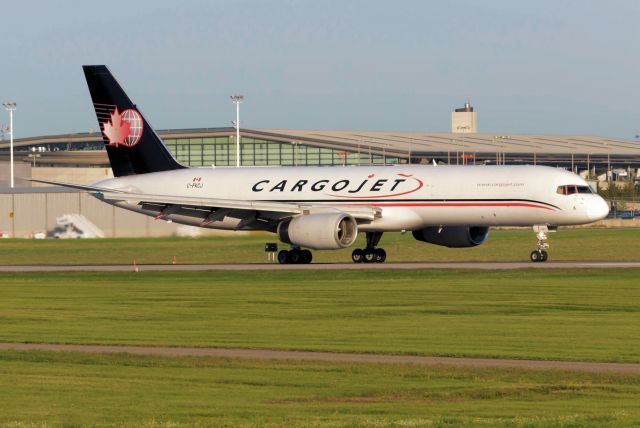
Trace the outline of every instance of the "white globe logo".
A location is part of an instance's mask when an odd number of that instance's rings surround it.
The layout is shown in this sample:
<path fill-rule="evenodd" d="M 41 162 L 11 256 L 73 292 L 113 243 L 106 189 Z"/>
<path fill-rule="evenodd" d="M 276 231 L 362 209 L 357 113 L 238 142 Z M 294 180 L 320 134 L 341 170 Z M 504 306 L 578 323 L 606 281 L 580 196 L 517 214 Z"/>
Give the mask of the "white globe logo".
<path fill-rule="evenodd" d="M 127 122 L 130 126 L 130 130 L 129 135 L 125 138 L 123 142 L 125 146 L 131 147 L 137 144 L 142 136 L 143 130 L 143 121 L 141 116 L 136 110 L 130 109 L 126 109 L 121 115 L 123 121 Z"/>

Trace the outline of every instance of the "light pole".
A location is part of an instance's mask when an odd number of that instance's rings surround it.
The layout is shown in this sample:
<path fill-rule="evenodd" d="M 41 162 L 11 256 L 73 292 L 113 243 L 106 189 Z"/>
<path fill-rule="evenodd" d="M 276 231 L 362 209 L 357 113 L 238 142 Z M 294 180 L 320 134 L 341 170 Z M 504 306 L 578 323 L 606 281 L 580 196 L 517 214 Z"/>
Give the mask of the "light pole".
<path fill-rule="evenodd" d="M 40 154 L 33 153 L 28 155 L 29 158 L 32 158 L 32 163 L 33 161 L 32 167 L 35 168 L 36 164 L 36 158 L 42 157 L 41 156 L 41 154 Z"/>
<path fill-rule="evenodd" d="M 16 102 L 9 101 L 3 103 L 4 108 L 9 111 L 10 115 L 10 187 L 14 189 L 14 166 L 13 145 L 14 136 L 13 125 L 13 113 L 16 109 Z"/>
<path fill-rule="evenodd" d="M 240 168 L 240 104 L 242 103 L 244 98 L 243 95 L 233 95 L 229 97 L 236 106 L 236 119 L 235 123 L 236 129 L 236 166 Z"/>

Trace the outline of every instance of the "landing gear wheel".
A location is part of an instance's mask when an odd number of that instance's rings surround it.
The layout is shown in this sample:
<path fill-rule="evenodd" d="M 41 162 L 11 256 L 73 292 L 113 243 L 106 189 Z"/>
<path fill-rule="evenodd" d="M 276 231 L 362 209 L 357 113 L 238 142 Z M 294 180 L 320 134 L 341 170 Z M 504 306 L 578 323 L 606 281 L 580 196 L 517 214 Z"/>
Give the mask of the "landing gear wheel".
<path fill-rule="evenodd" d="M 538 262 L 542 261 L 543 256 L 541 251 L 537 250 L 535 250 L 530 254 L 530 258 L 532 262 Z"/>
<path fill-rule="evenodd" d="M 374 249 L 375 258 L 375 262 L 378 263 L 384 263 L 384 262 L 386 259 L 386 252 L 384 249 L 380 248 L 379 248 L 375 250 Z"/>
<path fill-rule="evenodd" d="M 306 264 L 310 264 L 312 260 L 312 254 L 310 250 L 305 249 L 300 252 L 301 254 L 301 263 Z"/>
<path fill-rule="evenodd" d="M 302 261 L 302 255 L 300 250 L 294 249 L 289 252 L 289 263 L 294 264 L 300 264 Z"/>
<path fill-rule="evenodd" d="M 542 259 L 541 257 L 541 262 L 546 262 L 548 258 L 548 254 L 547 251 L 543 250 L 541 252 Z"/>
<path fill-rule="evenodd" d="M 375 250 L 371 249 L 365 249 L 363 259 L 364 263 L 371 263 L 375 262 L 376 257 Z"/>
<path fill-rule="evenodd" d="M 277 259 L 278 257 L 278 262 L 281 264 L 288 264 L 289 262 L 289 251 L 285 250 L 281 250 L 278 254 Z"/>
<path fill-rule="evenodd" d="M 376 248 L 382 236 L 382 232 L 366 232 L 366 249 L 354 249 L 352 253 L 352 259 L 354 263 L 383 263 L 386 259 L 386 251 L 381 248 Z"/>

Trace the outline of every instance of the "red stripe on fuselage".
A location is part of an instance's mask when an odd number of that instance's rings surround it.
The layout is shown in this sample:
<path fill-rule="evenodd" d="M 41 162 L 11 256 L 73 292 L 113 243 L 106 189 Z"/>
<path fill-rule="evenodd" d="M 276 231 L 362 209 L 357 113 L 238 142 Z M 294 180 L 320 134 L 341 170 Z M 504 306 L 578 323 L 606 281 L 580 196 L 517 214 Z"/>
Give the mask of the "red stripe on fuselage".
<path fill-rule="evenodd" d="M 441 202 L 435 203 L 427 203 L 421 202 L 413 203 L 409 202 L 405 203 L 377 203 L 364 204 L 356 204 L 359 205 L 363 205 L 381 207 L 522 207 L 544 209 L 553 211 L 553 209 L 548 207 L 534 204 L 524 203 L 458 203 L 460 202 L 452 203 Z M 356 205 L 355 203 L 350 205 Z"/>

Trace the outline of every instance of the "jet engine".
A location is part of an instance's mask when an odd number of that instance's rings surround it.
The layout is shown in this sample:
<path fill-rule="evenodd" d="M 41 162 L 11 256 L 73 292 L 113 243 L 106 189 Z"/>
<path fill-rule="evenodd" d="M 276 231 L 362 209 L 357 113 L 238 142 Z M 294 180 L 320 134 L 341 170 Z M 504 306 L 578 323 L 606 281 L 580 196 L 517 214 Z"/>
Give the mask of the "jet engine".
<path fill-rule="evenodd" d="M 357 236 L 357 223 L 355 219 L 349 215 L 344 213 L 320 213 L 299 216 L 282 222 L 278 225 L 277 232 L 279 238 L 282 242 L 290 244 L 317 250 L 338 249 L 348 247 L 353 244 Z"/>
<path fill-rule="evenodd" d="M 454 226 L 452 227 L 427 227 L 423 229 L 413 231 L 413 237 L 417 240 L 433 244 L 453 248 L 460 248 L 473 247 L 484 243 L 488 236 L 489 231 L 488 227 L 473 226 L 469 227 L 465 226 Z"/>

